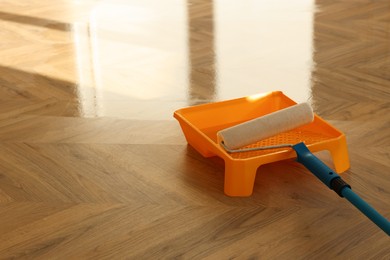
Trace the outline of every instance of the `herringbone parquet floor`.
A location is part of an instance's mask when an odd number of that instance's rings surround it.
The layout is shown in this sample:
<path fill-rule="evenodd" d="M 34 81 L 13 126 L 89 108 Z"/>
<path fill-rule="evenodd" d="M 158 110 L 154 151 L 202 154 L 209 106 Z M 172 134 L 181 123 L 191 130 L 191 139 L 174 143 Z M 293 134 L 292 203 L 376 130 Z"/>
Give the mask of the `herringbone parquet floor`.
<path fill-rule="evenodd" d="M 234 198 L 223 195 L 224 163 L 218 158 L 205 159 L 187 144 L 171 112 L 182 107 L 280 89 L 297 101 L 309 100 L 318 114 L 346 133 L 352 168 L 342 175 L 353 189 L 385 216 L 390 219 L 390 2 L 386 0 L 334 1 L 329 0 L 305 1 L 181 1 L 177 0 L 159 1 L 94 1 L 46 0 L 20 1 L 2 0 L 0 7 L 0 259 L 205 259 L 390 259 L 390 238 L 347 202 L 325 187 L 306 170 L 292 160 L 262 166 L 257 175 L 253 195 L 246 198 Z M 330 156 L 325 152 L 317 155 L 331 166 Z"/>

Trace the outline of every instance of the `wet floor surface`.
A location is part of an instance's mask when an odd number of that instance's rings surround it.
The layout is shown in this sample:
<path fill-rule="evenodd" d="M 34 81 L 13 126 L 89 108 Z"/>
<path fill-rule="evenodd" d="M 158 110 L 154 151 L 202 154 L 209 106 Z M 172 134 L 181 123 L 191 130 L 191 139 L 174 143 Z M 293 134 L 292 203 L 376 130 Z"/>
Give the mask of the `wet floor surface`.
<path fill-rule="evenodd" d="M 307 101 L 311 96 L 313 61 L 313 20 L 315 9 L 313 1 L 304 1 L 294 4 L 285 1 L 270 3 L 263 1 L 254 4 L 217 1 L 157 1 L 116 1 L 76 2 L 39 8 L 33 12 L 27 12 L 27 7 L 14 7 L 14 12 L 0 12 L 0 21 L 8 31 L 4 32 L 3 45 L 14 49 L 2 49 L 1 74 L 12 74 L 22 82 L 4 79 L 12 98 L 13 94 L 39 98 L 53 97 L 63 101 L 59 106 L 66 106 L 74 110 L 71 116 L 92 117 L 113 117 L 155 120 L 172 119 L 172 112 L 180 107 L 235 98 L 280 90 L 298 102 Z M 52 8 L 53 14 L 47 13 L 43 17 L 38 14 Z M 52 93 L 41 93 L 46 86 Z M 60 13 L 56 8 L 64 8 Z"/>

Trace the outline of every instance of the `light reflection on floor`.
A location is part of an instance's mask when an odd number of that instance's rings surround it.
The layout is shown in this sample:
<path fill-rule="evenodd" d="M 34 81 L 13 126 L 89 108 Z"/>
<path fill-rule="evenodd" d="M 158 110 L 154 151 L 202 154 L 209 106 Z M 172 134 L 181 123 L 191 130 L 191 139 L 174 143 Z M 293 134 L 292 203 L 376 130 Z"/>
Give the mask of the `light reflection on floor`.
<path fill-rule="evenodd" d="M 148 120 L 171 119 L 173 111 L 184 106 L 240 97 L 277 90 L 281 90 L 298 102 L 309 100 L 310 96 L 312 61 L 312 30 L 313 4 L 311 0 L 292 2 L 288 0 L 247 2 L 217 0 L 209 3 L 210 17 L 196 17 L 196 10 L 203 7 L 195 2 L 190 4 L 183 0 L 171 0 L 169 1 L 136 1 L 132 2 L 116 1 L 100 1 L 89 11 L 89 24 L 81 24 L 73 31 L 75 40 L 76 58 L 80 84 L 78 94 L 81 101 L 81 111 L 84 116 L 109 116 Z M 197 55 L 201 55 L 204 48 L 204 57 L 199 57 L 189 54 L 195 52 L 190 48 L 196 48 Z M 203 65 L 199 60 L 204 58 Z"/>

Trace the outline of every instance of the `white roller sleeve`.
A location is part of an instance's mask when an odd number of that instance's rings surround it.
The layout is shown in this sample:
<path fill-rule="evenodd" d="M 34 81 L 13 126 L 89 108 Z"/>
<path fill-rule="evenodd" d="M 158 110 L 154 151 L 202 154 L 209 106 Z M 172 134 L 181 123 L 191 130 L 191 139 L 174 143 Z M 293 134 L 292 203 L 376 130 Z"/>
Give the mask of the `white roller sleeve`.
<path fill-rule="evenodd" d="M 283 132 L 291 130 L 298 127 L 313 122 L 314 116 L 311 106 L 307 103 L 301 103 L 266 115 L 220 131 L 217 133 L 221 138 L 228 149 L 236 149 L 256 142 Z"/>

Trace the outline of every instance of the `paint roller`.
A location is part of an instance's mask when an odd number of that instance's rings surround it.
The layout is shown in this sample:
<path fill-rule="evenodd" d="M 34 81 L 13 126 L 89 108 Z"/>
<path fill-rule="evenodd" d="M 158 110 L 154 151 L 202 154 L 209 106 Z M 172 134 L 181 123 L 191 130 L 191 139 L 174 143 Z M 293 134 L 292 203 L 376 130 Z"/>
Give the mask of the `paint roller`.
<path fill-rule="evenodd" d="M 351 186 L 344 181 L 341 177 L 314 155 L 310 151 L 303 142 L 296 144 L 283 144 L 271 146 L 244 148 L 243 147 L 256 142 L 310 123 L 314 120 L 314 115 L 311 106 L 307 103 L 301 103 L 266 115 L 222 130 L 217 133 L 222 147 L 229 153 L 235 153 L 277 148 L 286 147 L 290 147 L 297 153 L 297 161 L 303 165 L 328 187 L 336 192 L 340 197 L 344 197 L 386 233 L 390 237 L 390 222 L 376 211 L 376 210 L 352 191 Z"/>
<path fill-rule="evenodd" d="M 224 148 L 230 152 L 241 152 L 251 150 L 265 149 L 288 146 L 292 146 L 292 144 L 284 144 L 275 146 L 259 147 L 252 149 L 238 150 L 236 151 L 235 149 L 248 145 L 275 135 L 279 133 L 285 132 L 306 124 L 311 123 L 314 119 L 314 115 L 311 106 L 307 103 L 301 103 L 266 115 L 222 130 L 217 133 L 223 143 Z"/>

